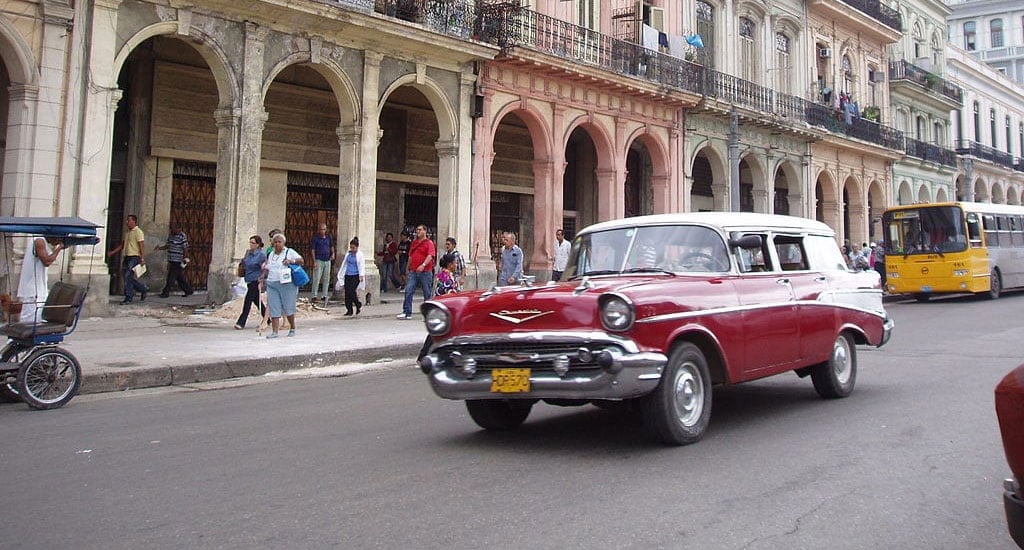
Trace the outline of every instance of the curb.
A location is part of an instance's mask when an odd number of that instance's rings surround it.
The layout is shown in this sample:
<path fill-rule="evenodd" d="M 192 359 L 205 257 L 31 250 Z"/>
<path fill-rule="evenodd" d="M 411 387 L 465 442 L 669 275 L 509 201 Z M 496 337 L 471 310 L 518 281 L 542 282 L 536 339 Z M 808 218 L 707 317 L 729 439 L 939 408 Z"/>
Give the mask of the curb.
<path fill-rule="evenodd" d="M 353 362 L 371 362 L 386 357 L 414 357 L 419 353 L 422 343 L 393 346 L 333 351 L 306 355 L 240 359 L 199 364 L 138 368 L 123 372 L 84 373 L 79 394 L 88 394 L 167 386 L 174 386 L 252 376 L 258 376 L 277 371 L 287 371 Z"/>

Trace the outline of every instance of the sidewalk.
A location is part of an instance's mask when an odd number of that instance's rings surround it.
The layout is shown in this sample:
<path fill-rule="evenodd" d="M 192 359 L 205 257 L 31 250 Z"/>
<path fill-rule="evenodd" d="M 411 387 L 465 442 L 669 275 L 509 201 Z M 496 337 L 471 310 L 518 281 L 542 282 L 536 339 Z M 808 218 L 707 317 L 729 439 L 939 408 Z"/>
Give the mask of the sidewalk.
<path fill-rule="evenodd" d="M 395 319 L 402 307 L 402 295 L 393 291 L 382 296 L 380 302 L 364 306 L 358 316 L 344 317 L 344 303 L 331 302 L 327 311 L 314 310 L 302 296 L 296 318 L 296 336 L 289 338 L 283 330 L 278 339 L 266 339 L 269 330 L 257 335 L 258 318 L 252 313 L 244 331 L 233 329 L 239 308 L 217 310 L 212 306 L 205 306 L 206 295 L 197 293 L 187 298 L 178 295 L 163 299 L 151 294 L 146 301 L 120 306 L 121 297 L 111 297 L 113 317 L 81 318 L 77 328 L 62 344 L 78 358 L 83 374 L 81 394 L 182 384 L 264 374 L 270 372 L 354 362 L 371 362 L 386 358 L 416 357 L 426 335 L 418 310 L 422 294 L 413 303 L 413 320 Z"/>

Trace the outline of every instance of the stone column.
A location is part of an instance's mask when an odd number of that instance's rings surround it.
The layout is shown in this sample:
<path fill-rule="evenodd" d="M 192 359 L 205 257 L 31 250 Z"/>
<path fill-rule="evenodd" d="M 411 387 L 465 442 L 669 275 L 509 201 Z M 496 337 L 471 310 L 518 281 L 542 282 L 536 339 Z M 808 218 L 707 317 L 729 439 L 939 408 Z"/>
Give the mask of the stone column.
<path fill-rule="evenodd" d="M 850 221 L 850 235 L 847 236 L 852 243 L 860 244 L 869 241 L 868 225 L 869 225 L 867 206 L 862 202 L 855 204 L 848 205 Z"/>
<path fill-rule="evenodd" d="M 530 258 L 530 274 L 538 276 L 538 280 L 545 280 L 550 274 L 553 249 L 550 245 L 550 241 L 553 236 L 555 210 L 554 197 L 554 163 L 550 161 L 540 160 L 533 162 L 534 182 L 534 192 L 533 249 Z"/>
<path fill-rule="evenodd" d="M 962 163 L 964 171 L 964 179 L 963 200 L 967 202 L 971 202 L 975 201 L 975 193 L 973 177 L 973 160 L 969 158 L 963 158 Z M 898 197 L 898 188 L 896 191 Z"/>
<path fill-rule="evenodd" d="M 475 99 L 475 88 L 478 76 L 473 73 L 473 64 L 466 64 L 461 74 L 459 94 L 459 113 L 457 133 L 454 139 L 457 150 L 456 167 L 456 178 L 453 182 L 454 204 L 449 218 L 450 227 L 448 236 L 456 237 L 458 249 L 466 261 L 468 272 L 473 272 L 470 242 L 473 229 L 474 187 L 473 126 L 476 121 L 472 115 Z M 470 279 L 467 274 L 467 286 Z"/>
<path fill-rule="evenodd" d="M 366 288 L 366 303 L 371 303 L 379 292 L 379 271 L 372 261 L 374 248 L 376 193 L 377 153 L 381 135 L 379 124 L 380 105 L 378 99 L 380 97 L 379 88 L 380 66 L 383 55 L 379 52 L 365 51 L 364 56 L 361 125 L 358 182 L 350 204 L 344 205 L 351 209 L 351 214 L 347 223 L 351 235 L 359 235 L 362 240 L 368 241 L 368 249 L 363 251 L 368 260 L 365 266 Z M 343 220 L 339 219 L 339 230 Z"/>
<path fill-rule="evenodd" d="M 247 238 L 256 232 L 259 208 L 262 131 L 269 116 L 263 107 L 263 55 L 268 28 L 246 21 L 240 105 L 240 110 L 218 110 L 218 147 L 229 146 L 229 152 L 219 151 L 218 161 L 226 161 L 228 166 L 223 167 L 218 163 L 215 199 L 214 234 L 224 236 L 214 241 L 208 278 L 209 299 L 220 302 L 230 298 L 230 284 L 234 276 L 237 255 L 247 249 Z M 233 137 L 237 123 L 237 142 Z"/>
<path fill-rule="evenodd" d="M 339 126 L 336 130 L 340 151 L 338 185 L 338 221 L 335 238 L 338 253 L 337 262 L 341 261 L 348 242 L 355 234 L 355 209 L 360 170 L 359 155 L 362 136 L 362 127 L 356 124 Z M 371 239 L 365 244 L 361 242 L 366 262 L 365 269 L 376 266 L 373 253 L 376 243 Z M 366 284 L 368 288 L 379 288 L 379 280 L 371 286 L 371 281 L 367 279 Z"/>
<path fill-rule="evenodd" d="M 447 236 L 454 236 L 458 228 L 456 221 L 458 217 L 458 183 L 459 171 L 458 166 L 459 144 L 454 140 L 438 141 L 434 145 L 437 151 L 439 164 L 438 197 L 438 218 L 436 239 L 438 244 L 442 243 Z"/>
<path fill-rule="evenodd" d="M 596 174 L 598 191 L 597 210 L 597 220 L 598 222 L 616 219 L 622 216 L 617 216 L 616 202 L 620 202 L 621 193 L 617 192 L 617 187 L 621 187 L 623 180 L 618 178 L 619 171 L 612 169 L 597 169 Z"/>
<path fill-rule="evenodd" d="M 31 198 L 33 183 L 33 171 L 34 147 L 36 140 L 36 108 L 38 103 L 39 87 L 35 85 L 13 84 L 9 88 L 9 102 L 7 135 L 9 140 L 6 144 L 1 205 L 3 205 L 2 215 L 9 216 L 17 215 L 22 216 L 32 215 Z M 38 213 L 35 215 L 52 215 L 52 213 Z"/>

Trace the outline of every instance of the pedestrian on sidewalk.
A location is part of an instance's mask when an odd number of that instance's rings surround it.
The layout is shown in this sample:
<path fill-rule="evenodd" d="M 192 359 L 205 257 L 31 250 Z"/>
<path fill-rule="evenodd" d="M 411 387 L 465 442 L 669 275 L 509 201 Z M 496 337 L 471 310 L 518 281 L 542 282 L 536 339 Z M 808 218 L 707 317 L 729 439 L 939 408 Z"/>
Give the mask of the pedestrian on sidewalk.
<path fill-rule="evenodd" d="M 501 251 L 501 258 L 502 262 L 499 280 L 499 285 L 513 285 L 518 284 L 522 278 L 523 258 L 523 253 L 516 243 L 516 238 L 514 234 L 510 232 L 504 232 L 502 238 L 504 245 Z"/>
<path fill-rule="evenodd" d="M 326 300 L 329 296 L 330 288 L 331 266 L 336 257 L 336 248 L 332 236 L 328 235 L 326 223 L 320 223 L 317 235 L 311 239 L 311 246 L 315 259 L 316 264 L 311 286 L 312 295 L 311 299 L 315 301 L 322 290 L 322 298 Z"/>
<path fill-rule="evenodd" d="M 295 251 L 285 246 L 287 240 L 284 233 L 277 233 L 272 240 L 272 249 L 264 265 L 263 270 L 267 288 L 268 307 L 271 319 L 272 331 L 266 338 L 277 338 L 282 315 L 286 316 L 290 327 L 288 337 L 295 336 L 295 314 L 298 295 L 298 286 L 292 282 L 291 264 L 303 265 L 303 258 Z"/>
<path fill-rule="evenodd" d="M 427 238 L 427 231 L 425 226 L 421 224 L 416 227 L 416 239 L 409 244 L 409 262 L 410 270 L 405 288 L 405 294 L 402 313 L 398 315 L 399 319 L 407 320 L 412 318 L 412 303 L 417 287 L 422 288 L 424 300 L 429 300 L 433 295 L 433 272 L 434 262 L 437 253 L 433 241 Z"/>
<path fill-rule="evenodd" d="M 187 236 L 178 223 L 174 222 L 170 224 L 170 232 L 165 245 L 156 246 L 156 250 L 166 250 L 168 267 L 164 288 L 160 294 L 160 298 L 167 298 L 173 286 L 176 282 L 186 298 L 193 294 L 193 289 L 184 274 L 184 269 L 189 261 L 187 256 L 188 244 Z"/>
<path fill-rule="evenodd" d="M 244 329 L 253 303 L 257 306 L 261 319 L 266 313 L 266 308 L 260 300 L 260 291 L 262 268 L 268 257 L 264 251 L 262 238 L 258 235 L 254 235 L 249 238 L 249 248 L 241 261 L 244 269 L 244 280 L 247 286 L 247 292 L 244 299 L 241 313 L 234 327 L 239 330 Z"/>
<path fill-rule="evenodd" d="M 148 286 L 144 285 L 135 275 L 134 269 L 136 265 L 145 265 L 144 250 L 144 232 L 137 224 L 137 215 L 127 215 L 126 220 L 127 229 L 124 234 L 121 243 L 107 254 L 108 258 L 112 257 L 123 250 L 124 254 L 122 261 L 122 271 L 124 282 L 124 300 L 120 303 L 127 304 L 132 302 L 136 291 L 140 292 L 140 301 L 144 301 L 149 290 Z"/>
<path fill-rule="evenodd" d="M 445 253 L 440 257 L 439 264 L 440 270 L 438 273 L 438 290 L 435 294 L 439 295 L 457 292 L 461 292 L 463 288 L 465 280 L 465 261 L 461 254 L 456 247 L 457 243 L 455 237 L 448 237 L 445 241 Z"/>
<path fill-rule="evenodd" d="M 362 302 L 358 299 L 358 295 L 365 290 L 365 269 L 364 265 L 365 259 L 363 253 L 358 250 L 359 244 L 358 236 L 349 241 L 349 250 L 344 257 L 337 275 L 336 290 L 344 290 L 344 296 L 346 311 L 345 316 L 353 316 L 353 305 L 357 314 L 361 313 Z"/>
<path fill-rule="evenodd" d="M 381 268 L 380 291 L 383 295 L 387 290 L 388 282 L 391 282 L 396 290 L 401 289 L 401 282 L 396 275 L 396 269 L 398 250 L 398 243 L 395 242 L 392 233 L 388 232 L 385 236 L 384 242 L 381 249 L 376 255 L 381 257 Z"/>
<path fill-rule="evenodd" d="M 403 229 L 400 235 L 400 241 L 397 246 L 398 252 L 398 259 L 397 274 L 401 284 L 400 288 L 404 290 L 406 284 L 408 279 L 409 249 L 411 242 L 409 233 Z"/>
<path fill-rule="evenodd" d="M 47 269 L 57 258 L 64 244 L 55 239 L 47 239 L 41 236 L 35 236 L 26 249 L 16 295 L 22 305 L 19 322 L 39 324 L 43 305 L 47 301 L 49 288 L 48 283 Z"/>
<path fill-rule="evenodd" d="M 556 230 L 556 242 L 554 246 L 552 275 L 550 279 L 556 282 L 560 280 L 563 273 L 567 266 L 569 256 L 571 249 L 571 243 L 564 238 L 564 232 L 561 227 Z"/>

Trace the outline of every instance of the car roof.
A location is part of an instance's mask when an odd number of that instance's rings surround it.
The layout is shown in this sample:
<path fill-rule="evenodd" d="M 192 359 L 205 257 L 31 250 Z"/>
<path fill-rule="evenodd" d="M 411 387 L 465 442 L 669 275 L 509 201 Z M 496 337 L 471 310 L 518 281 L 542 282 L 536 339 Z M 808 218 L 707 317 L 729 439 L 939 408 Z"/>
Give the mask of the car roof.
<path fill-rule="evenodd" d="M 602 222 L 589 226 L 580 232 L 581 234 L 606 230 L 639 226 L 685 224 L 696 224 L 717 227 L 724 231 L 749 230 L 769 230 L 813 233 L 834 236 L 834 232 L 828 225 L 811 219 L 781 215 L 743 212 L 696 212 L 690 213 L 663 214 L 644 216 L 640 216 Z"/>

